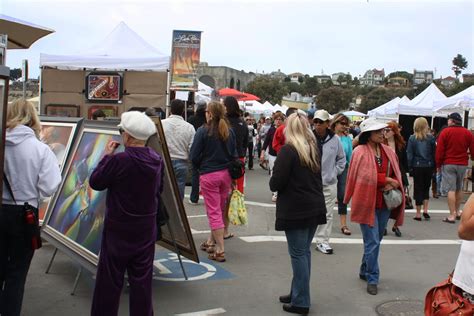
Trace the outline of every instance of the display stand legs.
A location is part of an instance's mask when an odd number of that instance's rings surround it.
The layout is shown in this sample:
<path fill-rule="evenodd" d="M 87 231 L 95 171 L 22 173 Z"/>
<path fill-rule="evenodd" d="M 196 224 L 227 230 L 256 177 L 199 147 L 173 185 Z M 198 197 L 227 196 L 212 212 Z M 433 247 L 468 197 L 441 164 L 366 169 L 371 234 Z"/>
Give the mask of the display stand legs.
<path fill-rule="evenodd" d="M 48 274 L 52 265 L 53 262 L 58 251 L 58 247 L 57 249 L 56 247 L 51 258 L 48 265 L 46 270 L 45 273 Z"/>
<path fill-rule="evenodd" d="M 79 267 L 76 276 L 75 280 L 71 294 L 71 295 L 75 295 L 75 291 L 77 287 L 80 277 L 82 273 L 82 267 Z"/>
<path fill-rule="evenodd" d="M 170 233 L 173 244 L 176 251 L 181 268 L 182 271 L 185 279 L 187 282 L 188 278 L 182 262 L 180 251 L 176 243 L 174 235 L 170 225 L 169 226 L 169 222 L 167 222 L 167 226 Z"/>

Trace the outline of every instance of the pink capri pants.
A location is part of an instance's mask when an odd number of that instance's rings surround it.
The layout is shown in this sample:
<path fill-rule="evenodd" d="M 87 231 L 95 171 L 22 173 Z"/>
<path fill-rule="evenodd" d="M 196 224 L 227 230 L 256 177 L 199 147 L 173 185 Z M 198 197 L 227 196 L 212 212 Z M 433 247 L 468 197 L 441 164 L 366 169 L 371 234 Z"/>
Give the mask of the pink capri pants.
<path fill-rule="evenodd" d="M 216 230 L 225 228 L 224 219 L 226 208 L 226 203 L 231 187 L 231 180 L 228 169 L 218 171 L 200 175 L 200 180 L 201 192 L 204 198 L 209 225 L 212 230 Z"/>

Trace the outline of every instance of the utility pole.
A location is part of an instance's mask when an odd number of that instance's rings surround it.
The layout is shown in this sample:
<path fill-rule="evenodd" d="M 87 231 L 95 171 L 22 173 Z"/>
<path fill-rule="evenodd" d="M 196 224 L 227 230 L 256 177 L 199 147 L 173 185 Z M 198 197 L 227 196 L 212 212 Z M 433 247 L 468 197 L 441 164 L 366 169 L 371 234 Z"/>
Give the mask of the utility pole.
<path fill-rule="evenodd" d="M 22 62 L 22 71 L 23 89 L 23 98 L 26 99 L 26 85 L 28 78 L 28 60 L 26 59 L 25 58 Z"/>

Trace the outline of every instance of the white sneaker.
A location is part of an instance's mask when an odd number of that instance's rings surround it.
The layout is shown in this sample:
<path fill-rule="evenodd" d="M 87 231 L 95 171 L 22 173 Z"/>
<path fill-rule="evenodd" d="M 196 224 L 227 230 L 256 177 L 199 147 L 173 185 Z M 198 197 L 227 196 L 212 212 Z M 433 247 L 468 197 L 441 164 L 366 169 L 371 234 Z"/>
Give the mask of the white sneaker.
<path fill-rule="evenodd" d="M 188 200 L 188 203 L 192 205 L 198 205 L 199 203 L 198 202 L 194 202 L 190 200 Z"/>
<path fill-rule="evenodd" d="M 333 250 L 328 243 L 322 242 L 324 243 L 317 243 L 316 248 L 316 250 L 324 254 L 333 254 Z"/>

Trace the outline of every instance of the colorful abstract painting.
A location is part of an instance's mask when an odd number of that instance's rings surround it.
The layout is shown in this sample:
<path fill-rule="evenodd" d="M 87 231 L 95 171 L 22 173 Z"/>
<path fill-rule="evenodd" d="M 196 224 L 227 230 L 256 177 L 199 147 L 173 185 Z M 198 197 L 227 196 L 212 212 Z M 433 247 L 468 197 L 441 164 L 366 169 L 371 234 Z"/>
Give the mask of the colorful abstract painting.
<path fill-rule="evenodd" d="M 121 138 L 116 131 L 109 131 L 89 129 L 86 128 L 82 134 L 73 156 L 68 165 L 67 171 L 51 213 L 47 221 L 47 225 L 93 254 L 97 256 L 100 249 L 105 209 L 106 191 L 95 191 L 90 188 L 89 183 L 89 177 L 94 169 L 103 157 L 106 144 L 113 140 L 121 142 Z M 119 146 L 117 152 L 123 151 L 123 146 Z"/>
<path fill-rule="evenodd" d="M 40 137 L 41 141 L 49 146 L 57 158 L 60 169 L 62 171 L 66 160 L 67 154 L 71 146 L 75 133 L 77 123 L 61 122 L 55 122 L 41 121 L 41 128 Z M 46 211 L 47 211 L 50 200 L 50 198 L 44 198 L 39 205 L 39 216 L 40 224 L 44 220 Z"/>

